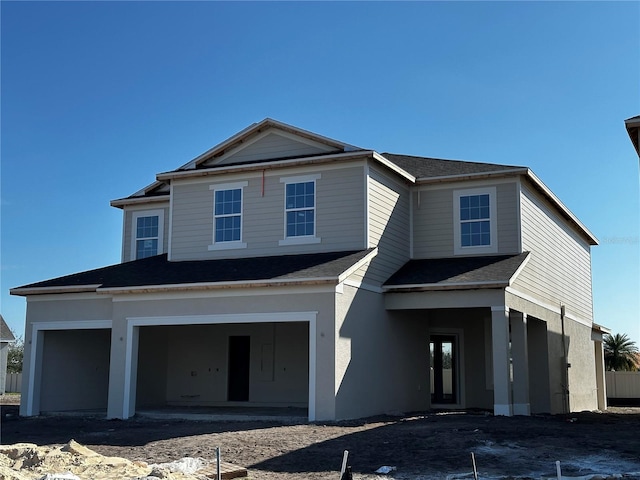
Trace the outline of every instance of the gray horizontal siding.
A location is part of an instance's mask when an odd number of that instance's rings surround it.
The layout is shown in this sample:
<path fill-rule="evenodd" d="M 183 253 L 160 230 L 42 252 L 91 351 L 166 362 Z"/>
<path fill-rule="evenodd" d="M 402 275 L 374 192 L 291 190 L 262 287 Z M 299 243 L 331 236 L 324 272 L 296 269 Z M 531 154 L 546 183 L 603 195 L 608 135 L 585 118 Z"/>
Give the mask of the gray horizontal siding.
<path fill-rule="evenodd" d="M 497 202 L 496 203 L 497 213 L 498 253 L 502 254 L 521 253 L 519 237 L 520 224 L 518 216 L 518 191 L 517 182 L 512 183 L 505 183 L 496 185 Z"/>
<path fill-rule="evenodd" d="M 537 299 L 556 306 L 565 304 L 568 312 L 587 320 L 592 320 L 592 292 L 590 247 L 566 222 L 562 220 L 551 205 L 537 193 L 523 184 L 521 194 L 522 236 L 523 250 L 532 252 L 530 260 L 513 285 L 516 289 Z"/>
<path fill-rule="evenodd" d="M 413 228 L 414 235 L 413 252 L 413 258 L 446 257 L 453 256 L 454 249 L 453 238 L 453 206 L 452 189 L 440 189 L 436 190 L 423 190 L 412 194 L 414 223 Z"/>
<path fill-rule="evenodd" d="M 393 181 L 376 169 L 371 168 L 369 172 L 368 185 L 369 233 L 369 245 L 378 247 L 378 254 L 372 261 L 366 276 L 366 281 L 376 283 L 382 283 L 409 259 L 410 227 L 409 188 Z"/>
<path fill-rule="evenodd" d="M 122 262 L 133 260 L 132 256 L 133 228 L 133 218 L 134 212 L 139 212 L 149 210 L 164 210 L 164 227 L 162 252 L 165 253 L 168 251 L 169 227 L 169 204 L 153 204 L 153 203 L 144 208 L 135 208 L 137 209 L 126 208 L 123 213 L 124 218 L 123 233 L 123 239 Z"/>
<path fill-rule="evenodd" d="M 217 164 L 222 165 L 268 159 L 313 155 L 328 152 L 329 148 L 321 148 L 301 142 L 273 133 L 271 133 L 235 153 Z"/>
<path fill-rule="evenodd" d="M 458 184 L 454 187 L 429 189 L 412 194 L 414 223 L 413 228 L 414 235 L 413 252 L 414 258 L 428 258 L 449 257 L 454 255 L 453 192 L 457 190 L 476 187 L 476 185 Z M 519 253 L 518 191 L 516 182 L 487 185 L 496 187 L 496 197 L 498 248 L 498 254 Z"/>
<path fill-rule="evenodd" d="M 172 247 L 171 256 L 173 260 L 228 258 L 360 249 L 364 248 L 364 181 L 363 166 L 327 170 L 299 171 L 295 175 L 303 175 L 319 173 L 322 177 L 316 181 L 316 235 L 321 238 L 321 244 L 279 246 L 279 241 L 284 239 L 284 184 L 280 180 L 290 175 L 268 173 L 264 179 L 264 196 L 262 177 L 250 177 L 242 179 L 238 177 L 216 177 L 216 183 L 247 181 L 248 185 L 243 190 L 243 231 L 242 240 L 247 244 L 247 248 L 209 251 L 207 247 L 213 243 L 213 192 L 208 188 L 213 182 L 174 184 Z"/>

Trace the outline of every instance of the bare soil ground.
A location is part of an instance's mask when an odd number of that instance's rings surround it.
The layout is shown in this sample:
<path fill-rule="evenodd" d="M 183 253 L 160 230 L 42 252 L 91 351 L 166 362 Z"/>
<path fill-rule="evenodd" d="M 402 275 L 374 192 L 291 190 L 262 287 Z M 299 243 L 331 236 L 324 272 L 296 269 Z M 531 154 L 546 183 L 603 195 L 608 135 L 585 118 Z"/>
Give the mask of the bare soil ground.
<path fill-rule="evenodd" d="M 200 457 L 213 461 L 216 447 L 221 447 L 222 460 L 248 468 L 250 478 L 259 480 L 338 479 L 343 452 L 349 450 L 349 462 L 355 479 L 384 478 L 374 473 L 381 466 L 397 467 L 386 477 L 398 479 L 450 479 L 472 472 L 470 453 L 474 452 L 480 477 L 556 478 L 556 461 L 560 461 L 563 475 L 574 477 L 598 474 L 604 477 L 621 474 L 626 478 L 640 480 L 640 408 L 614 408 L 604 413 L 586 412 L 563 416 L 497 417 L 479 412 L 441 414 L 430 412 L 403 417 L 377 417 L 357 421 L 288 425 L 272 422 L 211 422 L 205 421 L 134 419 L 123 421 L 83 416 L 19 417 L 17 406 L 2 405 L 1 441 L 3 445 L 26 442 L 42 445 L 61 445 L 73 439 L 101 454 L 151 463 L 169 462 L 185 457 Z"/>

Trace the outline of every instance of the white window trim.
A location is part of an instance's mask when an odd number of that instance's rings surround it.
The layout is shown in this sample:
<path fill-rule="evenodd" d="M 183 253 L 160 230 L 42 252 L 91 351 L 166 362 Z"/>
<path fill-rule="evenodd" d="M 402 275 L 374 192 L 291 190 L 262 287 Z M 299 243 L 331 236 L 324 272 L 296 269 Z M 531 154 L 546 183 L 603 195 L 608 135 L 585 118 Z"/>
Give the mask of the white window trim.
<path fill-rule="evenodd" d="M 248 181 L 237 182 L 220 184 L 209 185 L 209 190 L 213 191 L 213 208 L 212 217 L 213 221 L 212 244 L 208 246 L 208 251 L 219 250 L 224 250 L 246 248 L 247 244 L 243 240 L 244 196 L 244 187 L 248 187 Z M 215 222 L 216 218 L 215 211 L 215 199 L 216 191 L 230 190 L 234 190 L 239 188 L 241 191 L 241 201 L 240 222 L 240 241 L 215 242 Z"/>
<path fill-rule="evenodd" d="M 317 237 L 317 180 L 321 178 L 321 174 L 311 174 L 307 175 L 284 177 L 280 178 L 280 183 L 284 183 L 283 196 L 283 232 L 284 238 L 279 241 L 279 246 L 314 244 L 321 243 L 321 237 Z M 314 235 L 298 236 L 288 237 L 286 233 L 287 231 L 287 214 L 286 199 L 286 185 L 296 183 L 305 183 L 308 182 L 314 182 L 314 205 L 313 209 L 314 215 Z"/>
<path fill-rule="evenodd" d="M 487 187 L 459 190 L 453 190 L 453 216 L 454 244 L 454 255 L 467 255 L 496 253 L 498 250 L 497 227 L 497 215 L 496 186 Z M 460 198 L 465 196 L 478 195 L 483 195 L 488 193 L 489 197 L 490 217 L 490 232 L 491 242 L 490 245 L 462 247 L 461 242 Z"/>
<path fill-rule="evenodd" d="M 158 216 L 158 248 L 157 255 L 164 253 L 163 245 L 164 237 L 164 209 L 159 209 L 157 210 L 146 210 L 134 211 L 132 215 L 131 247 L 131 260 L 137 260 L 137 219 L 140 217 L 145 217 Z"/>

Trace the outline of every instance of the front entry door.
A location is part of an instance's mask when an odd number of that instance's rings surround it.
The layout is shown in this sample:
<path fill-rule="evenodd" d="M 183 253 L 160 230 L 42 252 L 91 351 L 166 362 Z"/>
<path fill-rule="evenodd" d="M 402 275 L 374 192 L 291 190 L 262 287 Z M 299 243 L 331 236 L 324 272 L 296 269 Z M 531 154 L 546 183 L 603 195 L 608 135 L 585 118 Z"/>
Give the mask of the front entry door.
<path fill-rule="evenodd" d="M 457 395 L 457 366 L 456 337 L 453 335 L 431 335 L 430 340 L 430 362 L 431 384 L 431 404 L 455 404 L 458 402 Z"/>
<path fill-rule="evenodd" d="M 228 377 L 228 401 L 249 401 L 250 369 L 250 336 L 229 336 L 229 354 Z"/>

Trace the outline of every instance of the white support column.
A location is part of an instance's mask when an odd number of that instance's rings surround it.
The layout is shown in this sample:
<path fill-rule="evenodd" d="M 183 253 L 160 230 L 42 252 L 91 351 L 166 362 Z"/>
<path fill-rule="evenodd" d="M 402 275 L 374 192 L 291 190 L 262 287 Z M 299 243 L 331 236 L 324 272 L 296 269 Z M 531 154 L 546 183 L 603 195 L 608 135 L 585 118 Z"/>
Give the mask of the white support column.
<path fill-rule="evenodd" d="M 511 337 L 511 345 L 513 373 L 513 411 L 514 415 L 530 415 L 529 378 L 528 344 L 527 333 L 527 315 L 522 312 L 511 310 L 510 313 Z"/>
<path fill-rule="evenodd" d="M 513 415 L 511 396 L 510 362 L 509 341 L 509 309 L 504 306 L 496 306 L 491 307 L 492 319 L 492 341 L 493 363 L 494 405 L 494 415 L 500 415 L 509 416 Z"/>

